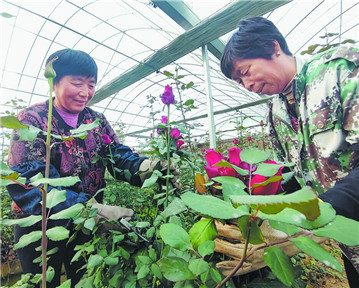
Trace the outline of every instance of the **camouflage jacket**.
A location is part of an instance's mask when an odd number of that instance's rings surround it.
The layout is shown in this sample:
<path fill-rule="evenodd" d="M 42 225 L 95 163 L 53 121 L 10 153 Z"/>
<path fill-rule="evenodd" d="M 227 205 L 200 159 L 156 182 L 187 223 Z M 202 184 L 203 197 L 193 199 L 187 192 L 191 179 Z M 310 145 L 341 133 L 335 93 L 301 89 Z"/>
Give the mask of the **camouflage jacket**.
<path fill-rule="evenodd" d="M 359 216 L 359 201 L 358 189 L 359 181 L 359 48 L 341 46 L 315 56 L 308 63 L 296 58 L 298 74 L 292 84 L 292 91 L 295 101 L 293 114 L 287 100 L 281 95 L 274 98 L 270 105 L 268 123 L 273 145 L 284 161 L 293 162 L 295 175 L 301 186 L 308 185 L 318 192 L 323 200 L 332 204 L 338 214 L 358 220 Z M 342 251 L 351 262 L 359 274 L 359 246 L 351 247 L 341 245 Z"/>
<path fill-rule="evenodd" d="M 298 73 L 292 84 L 293 94 L 296 104 L 296 112 L 298 128 L 296 132 L 291 121 L 287 101 L 280 96 L 274 98 L 270 105 L 269 120 L 269 131 L 274 147 L 279 153 L 283 160 L 295 163 L 294 171 L 297 179 L 301 186 L 309 185 L 320 194 L 332 187 L 336 181 L 344 177 L 359 164 L 359 152 L 355 150 L 359 141 L 359 47 L 346 47 L 342 46 L 315 56 L 307 62 L 303 62 L 300 58 L 296 58 Z"/>

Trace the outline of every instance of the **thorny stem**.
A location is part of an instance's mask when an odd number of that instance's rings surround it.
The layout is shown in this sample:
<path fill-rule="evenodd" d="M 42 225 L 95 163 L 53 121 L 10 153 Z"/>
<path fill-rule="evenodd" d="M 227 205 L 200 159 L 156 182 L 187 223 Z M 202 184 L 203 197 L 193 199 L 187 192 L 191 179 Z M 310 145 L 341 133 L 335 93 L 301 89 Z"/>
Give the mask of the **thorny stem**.
<path fill-rule="evenodd" d="M 188 124 L 186 118 L 185 119 L 185 114 L 183 110 L 182 96 L 180 90 L 178 81 L 176 80 L 175 84 L 179 95 L 181 105 L 180 106 L 181 113 L 183 118 L 185 127 L 187 132 L 188 139 L 188 143 L 190 147 L 191 151 L 193 148 L 191 145 L 190 130 L 188 127 Z M 175 72 L 178 74 L 178 71 Z M 179 76 L 177 75 L 176 75 L 177 77 Z"/>
<path fill-rule="evenodd" d="M 263 122 L 262 123 L 261 129 L 262 131 L 262 136 L 263 148 L 264 152 L 266 149 L 265 140 L 265 136 Z"/>
<path fill-rule="evenodd" d="M 40 189 L 42 193 L 42 236 L 41 240 L 42 254 L 42 288 L 46 288 L 46 282 L 47 260 L 47 248 L 48 240 L 46 234 L 47 224 L 46 205 L 46 201 L 48 188 L 48 184 L 46 182 L 43 189 Z M 47 128 L 46 149 L 46 155 L 45 178 L 49 178 L 50 163 L 51 149 L 50 142 L 51 138 L 52 116 L 53 101 L 52 97 L 53 83 L 53 77 L 48 78 L 50 95 L 49 100 L 48 125 Z"/>
<path fill-rule="evenodd" d="M 113 155 L 111 147 L 111 143 L 108 145 L 109 149 L 111 166 L 114 177 L 115 179 L 116 177 L 116 172 L 114 168 L 113 162 L 111 161 L 115 161 L 113 159 Z"/>
<path fill-rule="evenodd" d="M 243 254 L 241 259 L 234 269 L 232 270 L 230 274 L 226 276 L 226 277 L 221 283 L 216 286 L 216 288 L 219 288 L 223 286 L 229 279 L 233 277 L 236 272 L 241 268 L 244 262 L 247 258 L 247 252 L 249 241 L 251 229 L 251 221 L 248 221 L 247 226 L 247 236 L 245 240 L 245 246 L 244 244 Z"/>
<path fill-rule="evenodd" d="M 280 244 L 287 242 L 291 239 L 289 238 L 295 238 L 301 236 L 309 236 L 313 234 L 314 233 L 309 232 L 299 233 L 293 236 L 271 243 L 265 243 L 264 245 L 260 246 L 256 246 L 247 254 L 248 245 L 249 243 L 250 231 L 251 221 L 249 221 L 247 225 L 247 232 L 248 230 L 247 236 L 245 240 L 245 244 L 243 254 L 241 259 L 234 269 L 231 272 L 221 283 L 216 286 L 216 288 L 219 288 L 223 286 L 228 280 L 234 276 L 236 272 L 240 269 L 245 261 L 258 250 L 263 249 Z"/>
<path fill-rule="evenodd" d="M 203 259 L 203 256 L 199 254 L 196 250 L 193 249 L 192 252 L 198 257 Z"/>
<path fill-rule="evenodd" d="M 250 164 L 249 171 L 249 184 L 248 182 L 249 195 L 252 195 L 251 179 L 252 177 L 252 164 Z"/>
<path fill-rule="evenodd" d="M 168 196 L 169 184 L 170 166 L 170 146 L 171 142 L 170 135 L 170 105 L 167 105 L 167 168 L 166 187 L 166 208 L 168 205 Z"/>

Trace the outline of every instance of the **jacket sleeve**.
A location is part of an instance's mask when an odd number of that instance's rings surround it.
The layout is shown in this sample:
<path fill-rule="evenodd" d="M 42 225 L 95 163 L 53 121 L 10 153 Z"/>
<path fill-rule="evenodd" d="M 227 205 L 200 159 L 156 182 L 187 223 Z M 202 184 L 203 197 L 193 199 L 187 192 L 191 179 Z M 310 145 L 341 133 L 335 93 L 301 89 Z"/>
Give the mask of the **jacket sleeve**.
<path fill-rule="evenodd" d="M 116 179 L 128 182 L 132 185 L 140 187 L 143 184 L 138 174 L 138 172 L 140 165 L 147 157 L 142 157 L 135 153 L 127 146 L 120 144 L 115 144 L 110 146 L 113 154 L 114 162 L 115 162 L 113 166 L 110 162 L 107 167 L 110 172 Z"/>
<path fill-rule="evenodd" d="M 344 178 L 336 182 L 334 186 L 326 191 L 326 192 L 319 195 L 319 198 L 326 202 L 330 203 L 339 215 L 359 221 L 359 167 L 356 167 Z"/>
<path fill-rule="evenodd" d="M 11 184 L 6 187 L 11 197 L 14 201 L 21 209 L 23 211 L 30 215 L 37 215 L 41 214 L 41 208 L 42 194 L 39 188 L 34 187 L 27 189 L 17 184 Z M 11 167 L 12 170 L 18 172 L 21 177 L 25 177 L 27 180 L 26 184 L 30 183 L 30 178 L 41 172 L 44 176 L 45 170 L 45 163 L 38 161 L 29 161 Z M 66 200 L 58 204 L 51 209 L 51 213 L 53 214 L 70 207 L 78 203 L 83 203 L 90 199 L 91 195 L 82 192 L 78 193 L 74 191 L 66 189 Z M 53 165 L 50 165 L 50 169 L 49 178 L 59 178 L 60 174 Z M 48 185 L 48 193 L 55 187 Z M 55 188 L 59 190 L 64 190 L 64 188 L 60 186 Z"/>

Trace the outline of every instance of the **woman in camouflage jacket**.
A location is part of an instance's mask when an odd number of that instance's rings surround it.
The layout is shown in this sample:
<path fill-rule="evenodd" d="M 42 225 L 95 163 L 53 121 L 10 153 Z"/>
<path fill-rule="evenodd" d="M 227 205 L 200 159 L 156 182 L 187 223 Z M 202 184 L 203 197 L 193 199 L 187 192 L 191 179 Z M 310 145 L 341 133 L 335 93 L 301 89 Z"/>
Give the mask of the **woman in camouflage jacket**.
<path fill-rule="evenodd" d="M 227 77 L 236 81 L 248 90 L 261 94 L 276 95 L 269 105 L 268 126 L 273 146 L 282 160 L 295 163 L 293 170 L 300 185 L 312 187 L 323 201 L 329 202 L 340 215 L 359 221 L 359 83 L 359 47 L 350 47 L 340 46 L 326 51 L 307 61 L 292 55 L 284 38 L 272 22 L 262 17 L 254 17 L 240 22 L 238 30 L 234 33 L 224 49 L 221 60 L 221 70 Z M 359 247 L 342 247 L 348 279 L 351 287 L 359 287 Z"/>

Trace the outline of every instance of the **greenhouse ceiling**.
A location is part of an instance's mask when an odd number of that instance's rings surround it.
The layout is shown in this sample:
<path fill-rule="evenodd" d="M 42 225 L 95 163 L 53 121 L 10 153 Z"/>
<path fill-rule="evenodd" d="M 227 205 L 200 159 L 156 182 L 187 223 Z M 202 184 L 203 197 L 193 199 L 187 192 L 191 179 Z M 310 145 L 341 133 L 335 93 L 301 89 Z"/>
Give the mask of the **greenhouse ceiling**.
<path fill-rule="evenodd" d="M 244 91 L 234 82 L 225 78 L 219 70 L 219 60 L 223 47 L 241 19 L 253 16 L 263 16 L 274 22 L 286 38 L 292 53 L 299 54 L 313 44 L 339 43 L 349 39 L 359 41 L 359 1 L 342 0 L 304 1 L 232 1 L 226 0 L 188 1 L 149 1 L 144 0 L 118 1 L 61 1 L 1 0 L 1 7 L 1 110 L 1 115 L 16 113 L 20 106 L 28 106 L 48 99 L 48 83 L 43 76 L 44 61 L 54 51 L 65 48 L 72 48 L 88 52 L 97 62 L 99 69 L 97 91 L 91 105 L 96 111 L 103 112 L 112 125 L 125 136 L 124 144 L 135 147 L 145 142 L 166 112 L 159 98 L 166 84 L 172 85 L 177 102 L 192 100 L 195 108 L 185 112 L 172 108 L 171 121 L 184 124 L 184 118 L 187 124 L 192 126 L 191 135 L 199 141 L 208 140 L 211 125 L 207 116 L 212 106 L 215 135 L 224 139 L 231 139 L 237 135 L 236 126 L 254 127 L 265 117 L 267 97 Z M 176 90 L 175 80 L 171 75 L 181 75 L 177 80 L 179 88 L 193 82 L 189 89 Z"/>

